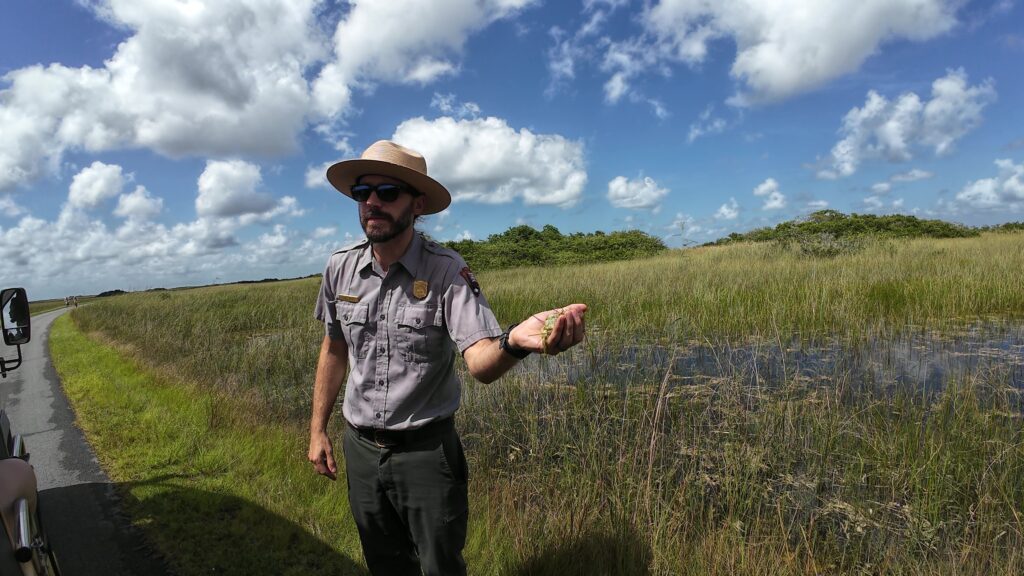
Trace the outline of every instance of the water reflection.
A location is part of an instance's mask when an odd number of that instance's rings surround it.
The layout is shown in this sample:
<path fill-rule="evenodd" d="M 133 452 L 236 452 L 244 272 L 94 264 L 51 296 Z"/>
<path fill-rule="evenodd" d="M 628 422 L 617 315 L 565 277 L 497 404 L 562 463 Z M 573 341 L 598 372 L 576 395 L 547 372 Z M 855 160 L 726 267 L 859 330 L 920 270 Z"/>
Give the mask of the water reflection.
<path fill-rule="evenodd" d="M 983 322 L 958 330 L 937 331 L 909 328 L 896 332 L 865 337 L 834 337 L 812 340 L 796 337 L 787 342 L 751 339 L 741 342 L 708 340 L 686 344 L 621 344 L 597 335 L 586 345 L 558 357 L 533 357 L 523 364 L 523 369 L 545 380 L 555 380 L 577 386 L 588 383 L 620 384 L 661 382 L 672 360 L 671 379 L 673 385 L 699 385 L 727 379 L 755 387 L 776 388 L 796 382 L 812 386 L 842 383 L 849 386 L 869 386 L 873 389 L 929 394 L 940 391 L 949 381 L 984 377 L 987 382 L 996 382 L 1024 393 L 1024 323 Z"/>

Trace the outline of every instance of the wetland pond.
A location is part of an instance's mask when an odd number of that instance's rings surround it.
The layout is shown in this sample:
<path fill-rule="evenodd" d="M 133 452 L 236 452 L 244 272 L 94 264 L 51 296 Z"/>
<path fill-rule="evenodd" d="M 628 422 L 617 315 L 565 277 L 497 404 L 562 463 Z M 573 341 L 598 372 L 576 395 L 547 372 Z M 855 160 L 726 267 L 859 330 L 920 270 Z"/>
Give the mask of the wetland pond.
<path fill-rule="evenodd" d="M 807 387 L 843 385 L 895 393 L 913 393 L 927 396 L 939 392 L 951 381 L 983 381 L 1014 397 L 1011 403 L 1020 411 L 1024 406 L 1024 321 L 1010 322 L 985 321 L 954 330 L 941 330 L 907 327 L 897 332 L 868 336 L 807 339 L 794 338 L 780 346 L 779 340 L 715 341 L 693 342 L 683 345 L 650 344 L 644 345 L 613 343 L 599 336 L 571 353 L 552 358 L 532 356 L 521 367 L 543 381 L 563 382 L 575 386 L 591 384 L 616 385 L 661 383 L 671 365 L 670 387 L 710 387 L 721 381 L 740 382 L 748 386 L 772 390 L 797 383 Z"/>

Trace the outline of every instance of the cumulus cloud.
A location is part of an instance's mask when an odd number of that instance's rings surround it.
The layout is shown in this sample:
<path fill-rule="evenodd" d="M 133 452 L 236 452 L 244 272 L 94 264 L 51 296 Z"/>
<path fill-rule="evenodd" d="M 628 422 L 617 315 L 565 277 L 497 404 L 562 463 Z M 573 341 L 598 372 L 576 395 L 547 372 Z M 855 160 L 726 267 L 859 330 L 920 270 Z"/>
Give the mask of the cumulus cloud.
<path fill-rule="evenodd" d="M 528 204 L 542 204 L 569 207 L 579 202 L 587 179 L 582 142 L 573 141 L 556 134 L 537 134 L 525 128 L 514 130 L 505 120 L 493 117 L 459 120 L 445 116 L 431 121 L 420 117 L 407 120 L 398 126 L 392 139 L 423 154 L 428 160 L 429 174 L 447 187 L 455 201 L 472 201 L 497 204 L 511 202 L 517 198 Z"/>
<path fill-rule="evenodd" d="M 104 201 L 120 194 L 124 187 L 127 178 L 123 175 L 122 166 L 110 165 L 97 161 L 74 176 L 69 191 L 68 204 L 74 207 L 87 209 L 96 207 Z"/>
<path fill-rule="evenodd" d="M 808 210 L 815 211 L 826 209 L 829 205 L 828 201 L 822 200 L 811 200 L 806 203 L 806 207 Z"/>
<path fill-rule="evenodd" d="M 731 101 L 739 105 L 783 99 L 818 87 L 835 78 L 854 71 L 887 42 L 898 40 L 924 41 L 949 31 L 956 23 L 956 11 L 962 3 L 958 0 L 833 0 L 826 2 L 804 2 L 800 0 L 739 0 L 728 2 L 705 0 L 659 0 L 645 11 L 642 21 L 650 40 L 640 40 L 655 61 L 643 69 L 668 61 L 700 66 L 708 57 L 710 42 L 731 39 L 737 48 L 730 74 L 742 85 Z M 620 68 L 621 84 L 637 73 L 635 59 Z"/>
<path fill-rule="evenodd" d="M 167 3 L 152 1 L 102 0 L 87 3 L 103 18 L 129 34 L 102 68 L 37 65 L 12 71 L 3 76 L 10 87 L 0 93 L 0 190 L 27 183 L 59 166 L 65 151 L 95 152 L 126 148 L 146 148 L 167 155 L 275 154 L 297 150 L 297 134 L 303 129 L 310 101 L 304 71 L 323 55 L 314 17 L 315 0 L 240 0 L 232 2 Z"/>
<path fill-rule="evenodd" d="M 844 118 L 840 130 L 842 138 L 832 149 L 829 160 L 830 168 L 819 171 L 818 176 L 827 179 L 850 176 L 854 173 L 865 159 L 883 158 L 895 163 L 912 160 L 914 147 L 930 147 L 936 155 L 948 154 L 953 150 L 955 142 L 980 125 L 984 108 L 997 97 L 992 79 L 970 87 L 964 69 L 956 69 L 932 83 L 932 98 L 924 103 L 916 93 L 906 93 L 892 101 L 874 91 L 869 91 L 864 107 L 851 109 Z"/>
<path fill-rule="evenodd" d="M 1011 159 L 999 159 L 995 161 L 998 170 L 998 176 L 982 179 L 970 182 L 956 195 L 956 203 L 965 208 L 980 210 L 1000 210 L 1019 211 L 1024 210 L 1024 161 L 1017 165 Z"/>
<path fill-rule="evenodd" d="M 308 166 L 305 175 L 305 186 L 308 188 L 330 188 L 331 186 L 326 177 L 327 169 L 337 161 L 328 161 L 317 165 Z"/>
<path fill-rule="evenodd" d="M 153 195 L 141 184 L 130 192 L 122 193 L 123 182 L 130 180 L 114 165 L 94 164 L 81 170 L 68 188 L 68 198 L 58 216 L 52 222 L 26 214 L 11 226 L 0 226 L 0 257 L 12 265 L 11 273 L 26 278 L 26 286 L 36 298 L 54 296 L 64 293 L 93 293 L 114 288 L 135 289 L 232 279 L 252 278 L 254 274 L 280 276 L 307 274 L 321 266 L 326 255 L 336 248 L 338 242 L 315 233 L 305 236 L 287 231 L 272 219 L 302 213 L 294 198 L 286 197 L 274 201 L 267 212 L 229 216 L 201 215 L 195 220 L 166 225 L 153 220 L 163 210 L 163 199 Z M 120 218 L 111 225 L 103 212 L 104 204 L 118 194 L 112 214 Z M 255 224 L 270 224 L 272 230 L 253 238 L 246 227 Z"/>
<path fill-rule="evenodd" d="M 14 218 L 25 213 L 24 209 L 15 202 L 8 194 L 4 196 L 0 196 L 0 213 L 1 213 L 10 218 Z"/>
<path fill-rule="evenodd" d="M 343 113 L 349 104 L 353 87 L 371 88 L 376 82 L 387 82 L 422 85 L 458 72 L 463 48 L 469 36 L 496 21 L 509 17 L 534 4 L 536 0 L 436 0 L 428 3 L 415 0 L 390 0 L 385 2 L 356 1 L 346 16 L 338 24 L 333 37 L 334 59 L 325 66 L 313 84 L 314 101 L 318 111 L 325 116 L 334 118 Z"/>
<path fill-rule="evenodd" d="M 198 179 L 198 187 L 199 193 L 196 199 L 196 211 L 200 216 L 225 217 L 267 212 L 275 206 L 276 202 L 271 195 L 256 190 L 263 183 L 259 166 L 240 160 L 229 161 L 208 161 L 205 169 Z"/>
<path fill-rule="evenodd" d="M 162 211 L 163 205 L 163 199 L 151 196 L 148 190 L 141 186 L 137 186 L 135 190 L 129 194 L 122 194 L 119 198 L 118 204 L 114 211 L 115 215 L 131 220 L 144 221 L 154 218 Z"/>
<path fill-rule="evenodd" d="M 874 194 L 878 195 L 882 195 L 886 194 L 890 192 L 892 188 L 891 184 L 887 182 L 879 182 L 881 183 L 876 183 L 871 186 L 871 190 Z"/>
<path fill-rule="evenodd" d="M 758 197 L 765 197 L 761 210 L 776 210 L 786 207 L 786 196 L 780 192 L 778 182 L 772 178 L 768 178 L 754 189 L 753 194 Z"/>
<path fill-rule="evenodd" d="M 668 189 L 660 187 L 652 178 L 647 177 L 631 180 L 623 176 L 618 176 L 609 182 L 607 196 L 610 203 L 616 208 L 647 209 L 657 212 L 664 197 L 669 193 Z"/>
<path fill-rule="evenodd" d="M 729 202 L 722 205 L 720 207 L 716 212 L 714 216 L 716 219 L 723 220 L 733 220 L 738 217 L 740 208 L 738 203 L 734 198 L 730 198 Z"/>

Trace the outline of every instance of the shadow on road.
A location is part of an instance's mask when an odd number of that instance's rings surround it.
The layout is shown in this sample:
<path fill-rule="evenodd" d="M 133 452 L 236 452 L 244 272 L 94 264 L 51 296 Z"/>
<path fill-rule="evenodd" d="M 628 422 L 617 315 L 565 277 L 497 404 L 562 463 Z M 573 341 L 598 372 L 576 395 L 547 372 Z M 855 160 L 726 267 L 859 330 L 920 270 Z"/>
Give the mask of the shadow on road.
<path fill-rule="evenodd" d="M 63 572 L 70 576 L 152 576 L 184 574 L 209 574 L 247 576 L 312 575 L 335 576 L 366 575 L 365 569 L 327 545 L 293 522 L 250 502 L 233 496 L 179 487 L 163 478 L 149 482 L 130 484 L 91 483 L 46 490 L 40 493 L 44 524 L 59 558 Z M 96 503 L 113 501 L 124 502 L 139 525 L 158 527 L 162 548 L 175 556 L 172 561 L 158 555 L 138 528 L 131 525 L 120 506 L 101 511 Z M 136 489 L 143 485 L 147 493 L 145 500 L 137 500 L 128 493 L 127 488 Z M 218 525 L 217 534 L 211 534 L 207 528 Z"/>

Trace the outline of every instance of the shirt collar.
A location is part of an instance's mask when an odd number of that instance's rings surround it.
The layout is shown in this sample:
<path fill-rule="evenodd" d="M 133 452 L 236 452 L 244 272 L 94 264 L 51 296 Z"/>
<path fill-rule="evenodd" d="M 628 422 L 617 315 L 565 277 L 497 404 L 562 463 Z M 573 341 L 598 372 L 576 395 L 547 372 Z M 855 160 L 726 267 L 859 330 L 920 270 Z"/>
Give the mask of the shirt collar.
<path fill-rule="evenodd" d="M 412 239 L 404 254 L 397 262 L 401 264 L 413 277 L 416 277 L 420 263 L 423 241 L 421 236 L 418 232 L 414 232 Z M 361 271 L 367 267 L 374 264 L 372 249 L 372 243 L 367 243 L 365 248 L 357 263 L 357 270 Z"/>

